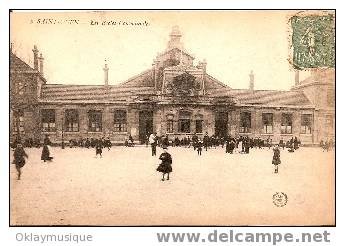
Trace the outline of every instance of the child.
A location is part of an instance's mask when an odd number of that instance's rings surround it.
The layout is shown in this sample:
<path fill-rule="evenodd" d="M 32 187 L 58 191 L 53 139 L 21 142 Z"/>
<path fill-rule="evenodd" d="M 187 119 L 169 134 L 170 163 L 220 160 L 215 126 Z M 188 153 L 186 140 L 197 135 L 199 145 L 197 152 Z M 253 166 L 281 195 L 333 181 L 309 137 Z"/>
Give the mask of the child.
<path fill-rule="evenodd" d="M 277 146 L 273 148 L 273 152 L 274 152 L 273 156 L 272 163 L 275 167 L 275 172 L 273 173 L 278 173 L 278 165 L 281 164 L 280 155 L 279 145 L 277 145 Z"/>
<path fill-rule="evenodd" d="M 197 151 L 198 155 L 202 156 L 201 155 L 202 151 L 202 147 L 203 145 L 200 139 L 197 144 Z"/>
<path fill-rule="evenodd" d="M 96 151 L 96 159 L 99 154 L 101 159 L 102 157 L 102 143 L 100 139 L 98 142 L 97 140 L 97 143 L 95 147 Z"/>
<path fill-rule="evenodd" d="M 15 164 L 16 168 L 18 174 L 17 179 L 20 180 L 21 174 L 21 169 L 25 164 L 25 157 L 28 158 L 28 156 L 24 150 L 22 145 L 21 144 L 17 144 L 17 146 L 15 150 L 14 151 L 14 158 L 13 163 Z"/>
<path fill-rule="evenodd" d="M 162 179 L 160 180 L 164 181 L 165 180 L 164 177 L 166 173 L 167 175 L 167 180 L 169 180 L 169 173 L 172 172 L 172 159 L 171 155 L 167 152 L 167 148 L 165 145 L 163 148 L 163 152 L 160 156 L 159 158 L 162 162 L 159 165 L 156 170 L 160 172 L 162 172 Z"/>

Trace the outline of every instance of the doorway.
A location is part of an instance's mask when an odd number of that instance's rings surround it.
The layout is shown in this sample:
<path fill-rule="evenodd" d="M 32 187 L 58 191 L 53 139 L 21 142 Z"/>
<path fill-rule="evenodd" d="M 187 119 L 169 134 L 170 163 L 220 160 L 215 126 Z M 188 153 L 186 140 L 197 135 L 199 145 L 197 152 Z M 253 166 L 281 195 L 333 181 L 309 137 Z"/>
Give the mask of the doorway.
<path fill-rule="evenodd" d="M 141 144 L 145 143 L 146 140 L 148 136 L 152 133 L 153 133 L 153 111 L 140 111 L 139 114 L 139 140 Z"/>
<path fill-rule="evenodd" d="M 222 112 L 216 112 L 215 117 L 215 135 L 220 137 L 224 137 L 228 135 L 228 112 L 224 112 L 220 111 Z"/>

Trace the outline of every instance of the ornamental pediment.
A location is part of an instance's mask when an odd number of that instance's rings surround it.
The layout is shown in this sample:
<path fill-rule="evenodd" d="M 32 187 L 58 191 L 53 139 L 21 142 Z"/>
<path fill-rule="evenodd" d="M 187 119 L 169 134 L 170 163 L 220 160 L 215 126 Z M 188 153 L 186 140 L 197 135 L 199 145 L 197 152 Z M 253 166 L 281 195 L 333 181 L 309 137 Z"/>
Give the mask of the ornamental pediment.
<path fill-rule="evenodd" d="M 192 96 L 200 96 L 204 94 L 204 90 L 203 75 L 202 71 L 198 70 L 191 70 L 177 69 L 175 70 L 165 71 L 164 76 L 163 88 L 162 93 L 168 95 L 181 97 Z"/>

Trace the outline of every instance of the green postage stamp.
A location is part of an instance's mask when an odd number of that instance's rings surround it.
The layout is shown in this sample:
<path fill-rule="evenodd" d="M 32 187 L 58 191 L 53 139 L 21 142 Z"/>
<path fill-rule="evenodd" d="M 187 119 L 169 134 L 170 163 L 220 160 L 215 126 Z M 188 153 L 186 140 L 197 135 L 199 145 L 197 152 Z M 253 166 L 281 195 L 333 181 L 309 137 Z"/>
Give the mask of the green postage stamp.
<path fill-rule="evenodd" d="M 314 14 L 312 15 L 292 16 L 290 19 L 292 30 L 292 48 L 293 52 L 292 57 L 293 67 L 296 69 L 330 68 L 335 68 L 335 16 L 332 14 L 320 15 Z"/>

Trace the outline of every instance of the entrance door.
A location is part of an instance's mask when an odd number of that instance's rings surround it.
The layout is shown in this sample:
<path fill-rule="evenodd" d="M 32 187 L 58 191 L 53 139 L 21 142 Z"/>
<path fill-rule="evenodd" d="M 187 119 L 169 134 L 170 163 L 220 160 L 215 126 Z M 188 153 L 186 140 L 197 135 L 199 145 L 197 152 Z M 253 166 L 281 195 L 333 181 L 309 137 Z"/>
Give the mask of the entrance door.
<path fill-rule="evenodd" d="M 216 136 L 225 137 L 228 133 L 228 112 L 216 112 L 215 119 L 215 134 Z"/>
<path fill-rule="evenodd" d="M 146 138 L 152 133 L 153 133 L 153 112 L 151 111 L 140 111 L 139 114 L 139 140 L 141 144 L 145 143 Z"/>

